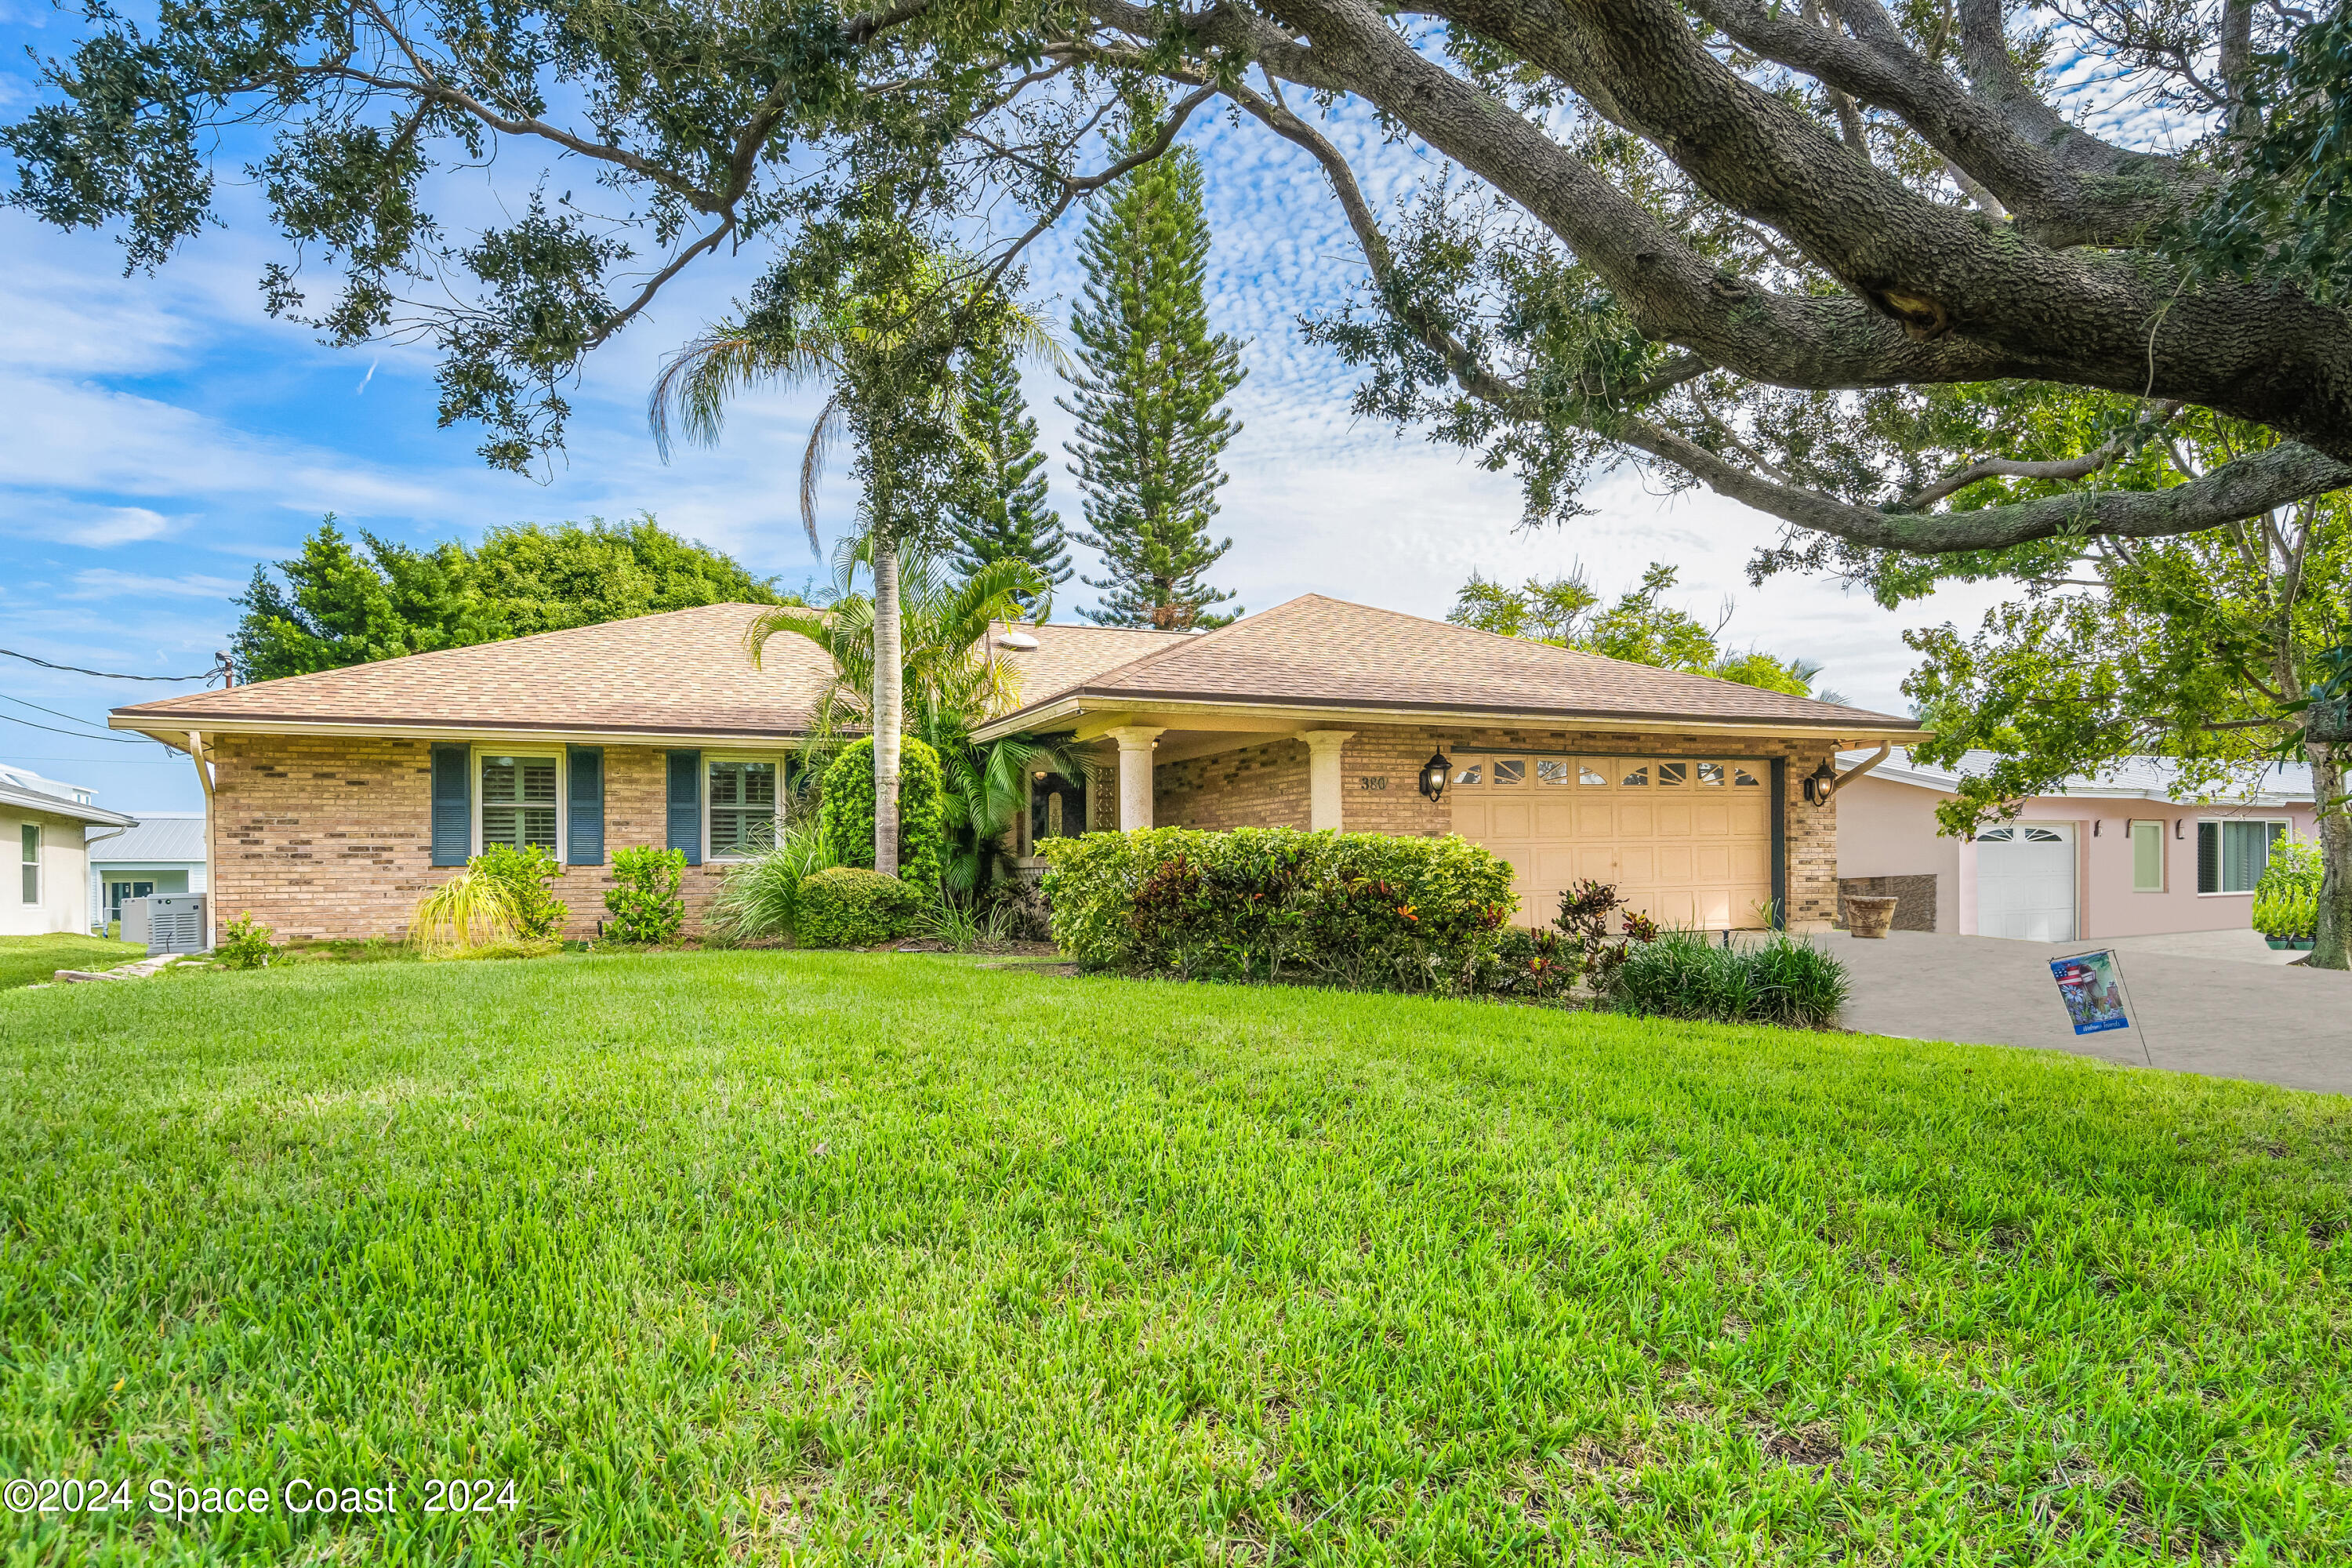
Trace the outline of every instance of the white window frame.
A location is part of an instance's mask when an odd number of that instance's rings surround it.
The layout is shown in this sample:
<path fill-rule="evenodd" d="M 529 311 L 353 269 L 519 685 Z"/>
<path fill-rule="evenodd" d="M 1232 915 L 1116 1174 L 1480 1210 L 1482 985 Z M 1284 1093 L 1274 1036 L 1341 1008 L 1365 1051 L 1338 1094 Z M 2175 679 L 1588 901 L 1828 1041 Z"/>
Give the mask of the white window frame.
<path fill-rule="evenodd" d="M 710 769 L 713 763 L 771 763 L 776 770 L 776 798 L 772 820 L 774 834 L 780 837 L 788 820 L 787 752 L 751 751 L 706 751 L 701 753 L 699 779 L 701 853 L 705 863 L 740 864 L 758 857 L 735 853 L 718 855 L 712 849 L 711 825 L 714 805 L 710 785 Z"/>
<path fill-rule="evenodd" d="M 2132 868 L 2132 892 L 2161 894 L 2169 891 L 2169 870 L 2170 858 L 2168 847 L 2167 821 L 2163 819 L 2126 819 L 2126 843 Z M 2143 827 L 2152 828 L 2158 847 L 2158 877 L 2154 887 L 2142 886 L 2138 880 L 2138 852 L 2139 830 Z"/>
<path fill-rule="evenodd" d="M 470 754 L 471 856 L 484 853 L 483 817 L 485 805 L 482 767 L 485 759 L 494 757 L 552 759 L 556 765 L 556 812 L 555 842 L 551 851 L 560 865 L 568 864 L 568 752 L 564 747 L 544 745 L 500 746 L 476 743 Z"/>
<path fill-rule="evenodd" d="M 37 908 L 44 905 L 46 891 L 45 858 L 46 834 L 39 822 L 26 822 L 19 825 L 18 856 L 20 892 L 23 881 L 24 869 L 29 868 L 32 872 L 33 897 L 22 900 L 23 907 Z M 34 855 L 28 861 L 23 854 L 25 836 L 30 834 Z"/>
<path fill-rule="evenodd" d="M 2252 823 L 2264 826 L 2265 869 L 2268 862 L 2272 835 L 2268 829 L 2274 826 L 2283 828 L 2284 832 L 2275 836 L 2281 842 L 2294 843 L 2294 824 L 2291 818 L 2239 816 L 2200 817 L 2195 820 L 2200 837 L 2204 825 L 2210 823 L 2217 826 L 2217 843 L 2221 847 L 2220 863 L 2224 879 L 2226 875 L 2226 834 L 2219 831 L 2221 825 L 2231 823 Z M 2200 889 L 2196 896 L 2200 898 L 2252 898 L 2255 889 L 2250 887 L 2239 890 L 2218 889 L 2210 892 Z"/>

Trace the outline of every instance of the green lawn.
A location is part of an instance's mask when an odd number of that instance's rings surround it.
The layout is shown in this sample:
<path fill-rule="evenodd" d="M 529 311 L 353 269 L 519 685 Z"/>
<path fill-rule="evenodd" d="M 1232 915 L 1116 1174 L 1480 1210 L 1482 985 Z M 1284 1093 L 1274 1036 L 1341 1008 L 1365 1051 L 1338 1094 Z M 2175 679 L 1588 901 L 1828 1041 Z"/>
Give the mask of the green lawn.
<path fill-rule="evenodd" d="M 1570 1016 L 1530 1008 L 1037 976 L 937 958 L 763 952 L 568 958 L 525 963 L 320 965 L 21 994 L 0 1001 L 0 1475 L 130 1478 L 138 1508 L 97 1519 L 5 1515 L 16 1563 L 156 1559 L 919 1563 L 2346 1563 L 2352 1550 L 2352 1101 L 2020 1052 Z M 272 1489 L 270 1511 L 173 1522 L 143 1506 L 154 1479 Z M 343 1521 L 287 1512 L 283 1487 L 394 1486 L 401 1511 Z M 511 1482 L 515 1506 L 461 1520 L 421 1511 L 434 1477 Z"/>
<path fill-rule="evenodd" d="M 68 932 L 44 935 L 0 937 L 0 991 L 51 979 L 53 973 L 60 968 L 103 970 L 146 957 L 144 945 Z"/>

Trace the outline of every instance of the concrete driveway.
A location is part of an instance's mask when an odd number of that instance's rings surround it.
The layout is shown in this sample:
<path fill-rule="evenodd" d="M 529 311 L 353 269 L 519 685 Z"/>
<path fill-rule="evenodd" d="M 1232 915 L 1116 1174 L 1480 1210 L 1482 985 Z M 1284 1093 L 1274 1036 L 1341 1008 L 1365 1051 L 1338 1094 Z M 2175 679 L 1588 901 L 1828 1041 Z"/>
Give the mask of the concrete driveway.
<path fill-rule="evenodd" d="M 2002 939 L 1897 931 L 1882 940 L 1856 941 L 1839 931 L 1809 939 L 1846 963 L 1854 992 L 1840 1020 L 1848 1028 L 1891 1036 L 2058 1049 L 2120 1063 L 2272 1083 L 2296 1089 L 2352 1095 L 2352 973 L 2162 951 L 2141 945 L 2151 939 L 2050 944 Z M 2075 1037 L 2046 961 L 2101 948 L 2115 950 L 2123 984 L 2142 1024 L 2140 1030 Z"/>

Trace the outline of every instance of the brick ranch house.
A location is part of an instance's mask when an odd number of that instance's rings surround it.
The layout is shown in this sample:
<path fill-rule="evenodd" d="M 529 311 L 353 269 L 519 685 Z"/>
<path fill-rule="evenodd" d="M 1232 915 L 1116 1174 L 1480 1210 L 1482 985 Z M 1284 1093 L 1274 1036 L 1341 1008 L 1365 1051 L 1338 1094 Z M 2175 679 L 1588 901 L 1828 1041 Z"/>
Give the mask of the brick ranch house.
<path fill-rule="evenodd" d="M 1837 910 L 1835 757 L 1838 748 L 1917 739 L 1908 720 L 1545 646 L 1311 595 L 1204 635 L 1055 625 L 998 627 L 988 652 L 1011 666 L 1019 704 L 979 731 L 981 740 L 1022 732 L 1067 736 L 1088 760 L 1082 779 L 1037 779 L 1015 850 L 1028 865 L 1039 837 L 1115 827 L 1269 826 L 1471 837 L 1514 865 L 1524 921 L 1548 921 L 1562 888 L 1586 876 L 1614 883 L 1657 919 L 1710 928 L 1760 925 L 1775 910 L 1799 930 L 1826 926 Z M 490 842 L 545 844 L 565 865 L 557 885 L 577 935 L 593 932 L 615 847 L 665 844 L 686 852 L 690 922 L 729 867 L 762 841 L 791 789 L 829 662 L 804 638 L 775 637 L 754 667 L 744 637 L 757 606 L 725 604 L 184 696 L 114 710 L 110 722 L 191 752 L 207 795 L 215 927 L 246 911 L 285 939 L 398 935 L 419 896 Z M 1417 786 L 1435 756 L 1448 783 L 1435 801 Z"/>

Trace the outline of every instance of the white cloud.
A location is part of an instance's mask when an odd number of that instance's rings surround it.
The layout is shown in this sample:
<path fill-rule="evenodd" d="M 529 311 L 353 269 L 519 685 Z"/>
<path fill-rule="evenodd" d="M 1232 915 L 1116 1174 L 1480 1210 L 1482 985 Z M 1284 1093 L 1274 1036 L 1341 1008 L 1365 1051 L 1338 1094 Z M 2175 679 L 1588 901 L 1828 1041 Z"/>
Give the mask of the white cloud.
<path fill-rule="evenodd" d="M 58 596 L 68 600 L 100 600 L 129 596 L 225 600 L 240 593 L 246 584 L 232 579 L 203 575 L 153 576 L 96 567 L 74 574 L 74 590 Z"/>

